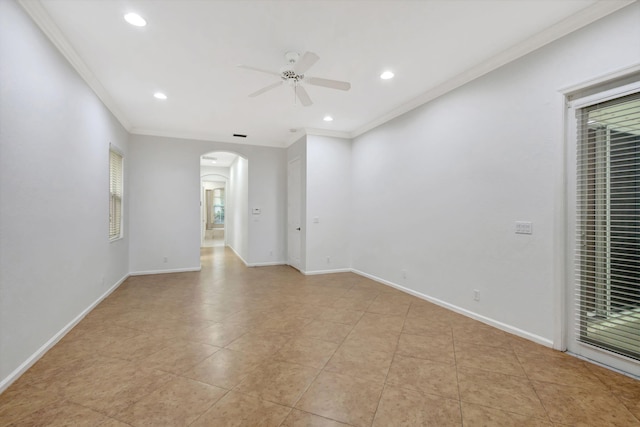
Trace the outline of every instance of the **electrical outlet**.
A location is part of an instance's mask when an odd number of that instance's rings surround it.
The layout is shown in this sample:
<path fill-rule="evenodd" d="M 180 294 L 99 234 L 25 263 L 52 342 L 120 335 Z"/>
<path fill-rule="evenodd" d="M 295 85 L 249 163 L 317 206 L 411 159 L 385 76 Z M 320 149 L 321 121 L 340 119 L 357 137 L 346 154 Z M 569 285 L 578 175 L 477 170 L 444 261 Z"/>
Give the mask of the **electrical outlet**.
<path fill-rule="evenodd" d="M 327 256 L 326 259 L 327 264 L 330 264 L 331 260 L 330 262 L 330 256 Z"/>
<path fill-rule="evenodd" d="M 407 277 L 407 271 L 403 269 L 402 271 L 401 269 L 401 275 L 403 279 L 406 279 Z"/>
<path fill-rule="evenodd" d="M 168 257 L 165 256 L 163 259 L 163 262 L 166 263 L 168 262 Z"/>
<path fill-rule="evenodd" d="M 474 301 L 480 301 L 480 290 L 476 289 L 474 289 L 474 297 Z"/>

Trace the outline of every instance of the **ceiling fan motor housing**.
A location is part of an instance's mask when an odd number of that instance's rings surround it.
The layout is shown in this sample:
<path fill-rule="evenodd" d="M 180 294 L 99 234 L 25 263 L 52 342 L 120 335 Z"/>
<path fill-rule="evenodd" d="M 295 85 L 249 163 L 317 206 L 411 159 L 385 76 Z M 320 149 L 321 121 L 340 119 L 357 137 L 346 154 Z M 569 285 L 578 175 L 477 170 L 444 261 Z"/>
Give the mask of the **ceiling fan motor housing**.
<path fill-rule="evenodd" d="M 304 75 L 300 75 L 291 70 L 286 70 L 282 72 L 281 77 L 284 81 L 293 81 L 297 82 L 301 81 L 304 77 Z"/>
<path fill-rule="evenodd" d="M 249 95 L 249 97 L 255 97 L 275 88 L 286 82 L 293 88 L 296 97 L 304 107 L 312 105 L 312 101 L 303 85 L 299 84 L 303 81 L 308 84 L 346 91 L 350 89 L 351 83 L 328 79 L 315 77 L 308 77 L 305 79 L 305 72 L 315 64 L 319 59 L 318 55 L 312 52 L 307 51 L 301 56 L 296 52 L 286 52 L 285 57 L 288 63 L 279 73 L 255 67 L 239 65 L 241 67 L 272 75 L 279 75 L 281 80 L 273 83 Z"/>

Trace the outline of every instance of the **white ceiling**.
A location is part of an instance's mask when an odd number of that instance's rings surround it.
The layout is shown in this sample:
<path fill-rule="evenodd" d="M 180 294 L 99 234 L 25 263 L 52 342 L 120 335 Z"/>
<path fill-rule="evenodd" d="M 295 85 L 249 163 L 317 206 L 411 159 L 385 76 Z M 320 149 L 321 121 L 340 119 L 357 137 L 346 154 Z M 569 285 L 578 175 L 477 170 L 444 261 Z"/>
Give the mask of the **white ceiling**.
<path fill-rule="evenodd" d="M 24 7 L 129 131 L 135 133 L 276 146 L 285 146 L 306 133 L 352 137 L 630 3 L 626 0 L 502 0 L 344 1 L 141 0 L 19 0 Z M 351 82 L 351 90 L 346 92 L 308 85 L 307 90 L 315 104 L 307 108 L 295 103 L 292 89 L 282 86 L 253 99 L 247 95 L 275 81 L 276 77 L 236 67 L 239 63 L 277 71 L 284 65 L 286 51 L 314 52 L 321 58 L 306 74 Z M 135 11 L 148 21 L 147 27 L 136 28 L 123 21 L 123 14 Z M 378 75 L 389 68 L 397 77 L 385 82 Z M 158 90 L 168 94 L 168 99 L 160 102 L 151 95 Z M 323 122 L 326 113 L 334 116 L 334 122 Z M 234 133 L 248 134 L 246 139 L 233 138 Z"/>

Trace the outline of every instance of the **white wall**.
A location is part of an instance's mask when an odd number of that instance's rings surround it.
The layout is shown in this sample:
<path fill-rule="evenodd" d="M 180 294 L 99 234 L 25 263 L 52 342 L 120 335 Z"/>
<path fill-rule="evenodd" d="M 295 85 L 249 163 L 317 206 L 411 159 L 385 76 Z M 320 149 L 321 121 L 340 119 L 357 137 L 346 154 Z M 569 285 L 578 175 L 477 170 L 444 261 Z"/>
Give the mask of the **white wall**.
<path fill-rule="evenodd" d="M 351 217 L 351 141 L 339 138 L 307 135 L 306 196 L 306 258 L 305 269 L 307 273 L 349 269 L 351 265 L 349 237 Z M 388 226 L 381 223 L 377 226 Z M 313 222 L 317 218 L 319 222 Z"/>
<path fill-rule="evenodd" d="M 90 89 L 17 4 L 12 1 L 0 1 L 0 243 L 0 392 L 35 360 L 51 341 L 128 273 L 128 220 L 129 190 L 127 185 L 129 173 L 128 135 Z M 111 244 L 108 237 L 109 187 L 108 159 L 110 142 L 125 154 L 124 238 Z"/>
<path fill-rule="evenodd" d="M 130 267 L 132 272 L 154 272 L 198 269 L 200 265 L 200 156 L 211 151 L 224 151 L 236 153 L 244 157 L 248 163 L 248 205 L 261 205 L 262 211 L 259 222 L 249 222 L 246 260 L 249 265 L 272 262 L 283 263 L 285 218 L 283 212 L 285 201 L 286 150 L 277 148 L 137 135 L 130 135 L 130 187 L 131 199 L 130 206 L 131 224 Z M 274 255 L 271 259 L 265 247 L 273 248 Z M 167 256 L 167 263 L 162 261 Z"/>
<path fill-rule="evenodd" d="M 150 138 L 140 140 L 140 137 L 132 137 L 130 148 L 130 192 L 131 236 L 130 259 L 131 272 L 136 273 L 187 270 L 197 270 L 200 266 L 200 243 L 199 226 L 196 230 L 194 245 L 194 226 L 200 223 L 200 162 L 199 155 L 187 156 L 183 145 L 164 139 L 155 141 Z"/>
<path fill-rule="evenodd" d="M 227 195 L 228 209 L 226 243 L 248 264 L 248 238 L 249 234 L 248 211 L 248 163 L 246 159 L 239 157 L 230 166 L 229 190 Z"/>
<path fill-rule="evenodd" d="M 554 282 L 563 254 L 554 241 L 556 233 L 562 232 L 562 221 L 558 219 L 558 202 L 563 186 L 563 109 L 561 89 L 640 62 L 640 4 L 635 4 L 493 72 L 355 139 L 352 152 L 353 166 L 352 265 L 356 269 L 520 330 L 531 338 L 550 343 L 554 336 Z M 513 234 L 516 220 L 532 221 L 534 233 L 530 236 Z M 480 289 L 481 301 L 473 302 L 473 289 Z M 402 269 L 407 271 L 407 279 L 402 278 Z"/>

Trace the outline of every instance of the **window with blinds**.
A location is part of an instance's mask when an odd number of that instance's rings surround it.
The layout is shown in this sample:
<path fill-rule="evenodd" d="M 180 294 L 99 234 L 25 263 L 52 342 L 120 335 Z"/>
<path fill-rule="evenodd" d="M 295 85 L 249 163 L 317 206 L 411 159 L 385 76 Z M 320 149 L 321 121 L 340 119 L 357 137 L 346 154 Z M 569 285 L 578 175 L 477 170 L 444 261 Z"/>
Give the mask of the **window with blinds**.
<path fill-rule="evenodd" d="M 640 361 L 640 92 L 577 110 L 578 135 L 577 154 L 577 207 L 576 230 L 577 234 L 576 263 L 576 336 L 578 340 Z"/>
<path fill-rule="evenodd" d="M 123 186 L 123 159 L 122 155 L 110 149 L 109 162 L 110 188 L 109 219 L 109 238 L 112 240 L 120 238 L 122 233 L 122 208 Z"/>

